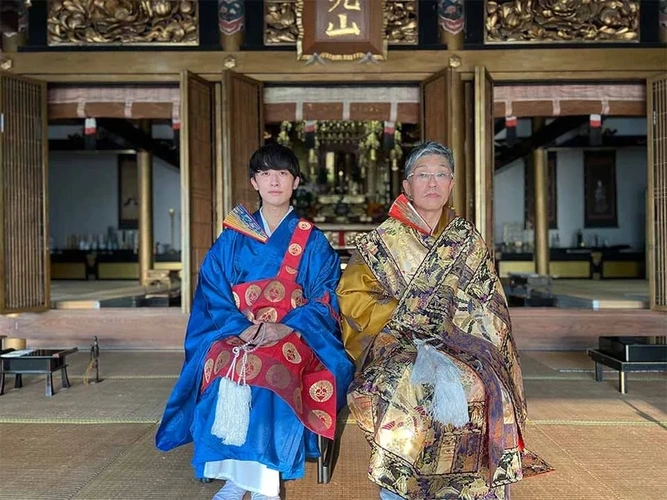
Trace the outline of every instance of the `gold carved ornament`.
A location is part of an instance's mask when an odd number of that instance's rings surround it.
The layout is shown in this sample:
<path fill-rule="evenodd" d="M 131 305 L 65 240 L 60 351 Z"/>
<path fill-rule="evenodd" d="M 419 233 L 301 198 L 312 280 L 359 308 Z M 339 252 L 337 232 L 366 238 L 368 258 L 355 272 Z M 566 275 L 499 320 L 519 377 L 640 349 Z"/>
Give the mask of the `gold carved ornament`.
<path fill-rule="evenodd" d="M 639 0 L 486 0 L 486 18 L 485 27 L 487 43 L 512 42 L 574 42 L 639 41 Z"/>
<path fill-rule="evenodd" d="M 48 0 L 48 45 L 55 45 L 149 44 L 198 45 L 198 2 L 192 0 Z"/>
<path fill-rule="evenodd" d="M 418 4 L 417 0 L 385 0 L 384 14 L 386 26 L 385 32 L 385 36 L 389 44 L 404 45 L 418 45 Z"/>
<path fill-rule="evenodd" d="M 265 45 L 292 45 L 296 43 L 298 38 L 297 13 L 297 0 L 285 1 L 266 0 L 264 3 L 264 19 L 265 23 L 264 32 L 264 41 Z"/>

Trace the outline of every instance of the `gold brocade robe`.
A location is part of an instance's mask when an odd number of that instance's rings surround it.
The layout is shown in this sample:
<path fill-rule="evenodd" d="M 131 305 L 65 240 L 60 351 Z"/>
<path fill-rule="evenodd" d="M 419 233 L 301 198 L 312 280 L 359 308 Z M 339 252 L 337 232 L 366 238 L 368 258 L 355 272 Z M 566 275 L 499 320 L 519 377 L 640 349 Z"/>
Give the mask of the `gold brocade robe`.
<path fill-rule="evenodd" d="M 356 251 L 343 274 L 337 291 L 342 315 L 343 338 L 347 351 L 357 362 L 357 374 L 348 392 L 348 405 L 358 424 L 365 433 L 372 449 L 369 477 L 377 484 L 409 499 L 506 499 L 506 486 L 521 479 L 525 472 L 532 474 L 548 471 L 550 466 L 523 450 L 522 436 L 526 410 L 520 365 L 513 339 L 506 300 L 485 243 L 469 222 L 446 209 L 433 235 L 420 224 L 407 200 L 403 196 L 394 203 L 388 220 L 358 241 Z M 442 353 L 448 356 L 460 370 L 468 402 L 470 423 L 458 428 L 433 421 L 425 410 L 431 398 L 430 385 L 411 385 L 410 376 L 417 352 L 413 339 L 431 339 Z"/>

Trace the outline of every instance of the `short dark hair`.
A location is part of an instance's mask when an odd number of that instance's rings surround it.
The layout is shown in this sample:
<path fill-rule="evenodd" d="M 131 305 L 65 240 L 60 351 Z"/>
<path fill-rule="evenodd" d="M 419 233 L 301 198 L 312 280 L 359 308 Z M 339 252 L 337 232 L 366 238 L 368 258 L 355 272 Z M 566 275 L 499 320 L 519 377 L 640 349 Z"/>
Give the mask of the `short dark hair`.
<path fill-rule="evenodd" d="M 250 178 L 254 177 L 259 171 L 276 170 L 287 170 L 296 178 L 300 173 L 300 168 L 298 159 L 291 149 L 277 143 L 271 143 L 261 147 L 254 152 L 249 163 L 249 174 Z"/>

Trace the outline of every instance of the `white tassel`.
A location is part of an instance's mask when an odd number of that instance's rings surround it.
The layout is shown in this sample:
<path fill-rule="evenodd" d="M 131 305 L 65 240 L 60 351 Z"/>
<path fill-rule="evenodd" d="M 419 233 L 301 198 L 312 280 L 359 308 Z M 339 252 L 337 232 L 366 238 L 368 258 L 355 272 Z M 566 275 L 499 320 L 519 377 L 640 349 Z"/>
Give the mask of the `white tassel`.
<path fill-rule="evenodd" d="M 445 355 L 423 341 L 416 340 L 417 350 L 417 356 L 413 368 L 410 381 L 414 384 L 428 384 L 433 386 L 433 397 L 428 411 L 433 419 L 445 425 L 450 424 L 460 428 L 469 422 L 468 403 L 461 379 L 462 374 L 456 365 Z"/>
<path fill-rule="evenodd" d="M 236 346 L 233 350 L 235 355 L 226 376 L 220 378 L 214 421 L 211 432 L 222 440 L 223 444 L 238 446 L 245 444 L 249 425 L 251 402 L 251 387 L 245 383 L 245 364 L 247 360 L 247 351 L 245 350 L 241 361 L 242 365 L 239 376 L 238 383 L 233 381 L 237 361 L 242 349 Z"/>

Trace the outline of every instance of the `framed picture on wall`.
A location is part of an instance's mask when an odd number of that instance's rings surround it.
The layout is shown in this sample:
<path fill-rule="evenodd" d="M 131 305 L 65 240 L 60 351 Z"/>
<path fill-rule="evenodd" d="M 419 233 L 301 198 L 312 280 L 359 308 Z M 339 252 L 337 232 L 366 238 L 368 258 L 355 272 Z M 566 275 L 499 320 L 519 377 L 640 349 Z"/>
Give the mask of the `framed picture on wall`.
<path fill-rule="evenodd" d="M 584 151 L 584 204 L 585 208 L 584 223 L 584 228 L 595 228 L 618 227 L 617 212 L 616 167 L 614 150 L 606 150 L 602 151 Z"/>
<path fill-rule="evenodd" d="M 137 158 L 135 154 L 118 154 L 118 173 L 119 177 L 118 181 L 119 191 L 118 197 L 119 207 L 119 221 L 118 225 L 119 229 L 138 229 L 139 207 L 138 176 Z"/>
<path fill-rule="evenodd" d="M 548 207 L 548 224 L 549 229 L 558 229 L 557 190 L 557 153 L 550 150 L 547 154 L 548 182 L 548 197 L 547 201 Z M 534 168 L 528 168 L 532 165 L 526 165 L 524 179 L 524 220 L 526 229 L 534 229 L 535 192 L 534 183 Z"/>

